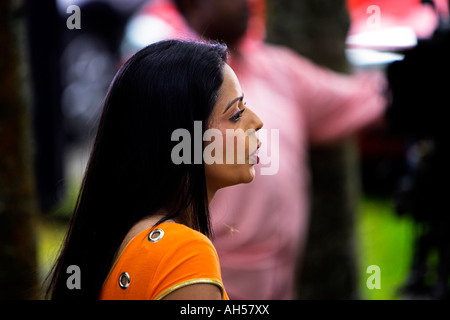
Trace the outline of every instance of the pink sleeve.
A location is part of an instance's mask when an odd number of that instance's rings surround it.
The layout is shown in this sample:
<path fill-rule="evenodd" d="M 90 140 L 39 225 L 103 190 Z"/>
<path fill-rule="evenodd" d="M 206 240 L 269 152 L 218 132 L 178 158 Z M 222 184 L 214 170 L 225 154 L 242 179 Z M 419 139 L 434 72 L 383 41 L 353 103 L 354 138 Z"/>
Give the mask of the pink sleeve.
<path fill-rule="evenodd" d="M 318 66 L 303 58 L 294 57 L 295 68 L 292 69 L 297 80 L 300 104 L 304 109 L 308 130 L 309 138 L 312 143 L 322 143 L 331 142 L 352 134 L 382 117 L 386 106 L 386 102 L 382 93 L 386 82 L 383 74 L 373 71 L 350 75 L 339 74 Z"/>

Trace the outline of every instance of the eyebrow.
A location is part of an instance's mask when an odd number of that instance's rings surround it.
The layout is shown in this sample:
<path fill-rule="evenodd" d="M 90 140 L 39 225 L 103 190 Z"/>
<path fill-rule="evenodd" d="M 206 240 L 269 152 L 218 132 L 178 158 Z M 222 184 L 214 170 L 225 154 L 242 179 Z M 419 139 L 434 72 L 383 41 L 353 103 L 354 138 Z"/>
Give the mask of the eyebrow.
<path fill-rule="evenodd" d="M 238 101 L 242 101 L 244 97 L 244 95 L 241 96 L 236 98 L 231 101 L 225 109 L 223 113 L 224 115 L 230 107 Z"/>

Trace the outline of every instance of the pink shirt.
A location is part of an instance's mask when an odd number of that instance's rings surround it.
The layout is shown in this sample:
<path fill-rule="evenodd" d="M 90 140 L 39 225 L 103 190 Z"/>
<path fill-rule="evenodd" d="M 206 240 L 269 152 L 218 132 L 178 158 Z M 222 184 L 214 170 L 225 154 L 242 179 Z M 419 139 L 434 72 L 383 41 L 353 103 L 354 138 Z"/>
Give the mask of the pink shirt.
<path fill-rule="evenodd" d="M 324 143 L 349 135 L 378 117 L 383 111 L 385 103 L 377 93 L 369 76 L 352 77 L 339 75 L 318 67 L 288 50 L 261 44 L 257 50 L 243 56 L 242 61 L 232 63 L 242 86 L 248 104 L 264 122 L 264 129 L 279 129 L 279 169 L 276 175 L 260 175 L 258 165 L 254 181 L 249 184 L 230 187 L 219 191 L 214 198 L 211 211 L 216 238 L 214 242 L 220 258 L 225 286 L 231 299 L 293 299 L 295 266 L 298 256 L 302 254 L 308 229 L 309 211 L 309 196 L 308 147 L 310 143 Z M 227 226 L 232 226 L 239 231 L 232 234 Z M 265 141 L 269 146 L 273 141 Z"/>
<path fill-rule="evenodd" d="M 256 177 L 252 183 L 219 190 L 211 205 L 211 213 L 215 235 L 213 242 L 219 255 L 224 285 L 231 299 L 294 299 L 294 273 L 296 260 L 302 254 L 308 229 L 309 199 L 308 147 L 310 143 L 324 143 L 347 136 L 379 117 L 384 109 L 384 101 L 377 93 L 380 83 L 371 75 L 343 76 L 317 66 L 288 49 L 265 44 L 256 37 L 248 37 L 243 43 L 240 57 L 231 57 L 230 64 L 239 78 L 247 104 L 262 119 L 268 138 L 263 144 L 279 147 L 279 160 L 278 173 L 271 175 L 260 175 L 261 168 L 271 165 L 256 165 Z M 143 10 L 157 25 L 156 19 L 161 19 L 165 27 L 162 38 L 174 37 L 179 38 L 195 37 L 169 0 L 157 0 Z M 272 130 L 278 131 L 279 139 L 270 139 Z M 265 160 L 275 156 L 270 154 Z M 169 25 L 175 26 L 170 30 Z"/>

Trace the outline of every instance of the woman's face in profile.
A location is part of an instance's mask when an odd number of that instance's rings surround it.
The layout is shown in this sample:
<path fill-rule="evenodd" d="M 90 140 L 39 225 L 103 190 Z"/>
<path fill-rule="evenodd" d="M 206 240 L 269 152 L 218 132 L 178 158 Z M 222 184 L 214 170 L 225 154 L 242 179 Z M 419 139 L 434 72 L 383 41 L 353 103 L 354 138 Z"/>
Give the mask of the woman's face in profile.
<path fill-rule="evenodd" d="M 218 92 L 218 98 L 213 110 L 209 119 L 208 129 L 218 134 L 211 137 L 211 141 L 204 142 L 205 170 L 208 188 L 216 190 L 221 188 L 241 183 L 248 183 L 252 181 L 255 175 L 254 165 L 259 161 L 257 152 L 260 144 L 255 132 L 263 126 L 262 122 L 259 118 L 249 107 L 245 105 L 244 95 L 237 77 L 229 65 L 225 63 L 224 68 L 224 80 Z M 212 163 L 205 158 L 210 155 L 215 159 Z M 218 139 L 222 141 L 214 141 Z"/>

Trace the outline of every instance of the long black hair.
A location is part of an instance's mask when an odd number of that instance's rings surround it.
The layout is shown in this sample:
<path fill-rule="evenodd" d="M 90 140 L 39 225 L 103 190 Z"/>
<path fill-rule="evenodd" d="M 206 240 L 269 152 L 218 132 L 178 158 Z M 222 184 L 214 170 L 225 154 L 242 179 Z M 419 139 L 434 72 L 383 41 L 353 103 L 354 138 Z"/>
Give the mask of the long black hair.
<path fill-rule="evenodd" d="M 211 235 L 204 164 L 174 164 L 171 158 L 171 150 L 177 142 L 171 141 L 172 131 L 183 127 L 194 136 L 194 121 L 202 121 L 203 131 L 217 99 L 218 91 L 223 81 L 223 68 L 227 55 L 226 45 L 173 40 L 168 40 L 153 44 L 139 51 L 124 64 L 115 77 L 106 96 L 97 133 L 69 229 L 60 254 L 51 275 L 46 296 L 55 299 L 70 298 L 97 299 L 112 264 L 115 253 L 131 227 L 145 217 L 163 213 L 165 217 L 158 222 L 183 216 L 190 212 L 188 220 L 190 226 L 206 235 Z M 69 276 L 66 272 L 70 265 L 79 266 L 81 273 L 81 289 L 68 289 L 66 283 Z"/>

